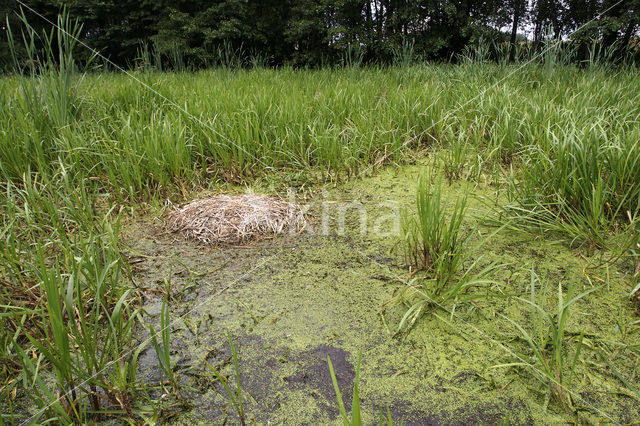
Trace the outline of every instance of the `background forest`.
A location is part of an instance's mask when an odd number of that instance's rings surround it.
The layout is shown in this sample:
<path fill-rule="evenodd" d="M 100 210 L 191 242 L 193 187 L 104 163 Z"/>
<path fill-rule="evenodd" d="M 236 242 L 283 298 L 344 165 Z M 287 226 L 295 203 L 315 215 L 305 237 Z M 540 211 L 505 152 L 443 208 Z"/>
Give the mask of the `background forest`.
<path fill-rule="evenodd" d="M 84 42 L 121 66 L 139 67 L 141 56 L 151 60 L 156 67 L 166 69 L 186 68 L 193 69 L 219 65 L 254 65 L 312 67 L 350 63 L 392 63 L 399 60 L 456 60 L 459 54 L 483 44 L 488 47 L 487 58 L 505 56 L 505 42 L 538 52 L 544 40 L 552 38 L 565 40 L 574 62 L 585 61 L 594 47 L 609 59 L 637 58 L 640 9 L 640 0 L 507 0 L 244 0 L 35 0 L 24 3 L 54 22 L 59 11 L 66 6 L 71 16 L 83 24 L 81 36 Z M 0 69 L 8 70 L 13 64 L 7 39 L 8 27 L 19 33 L 20 22 L 18 15 L 21 5 L 18 0 L 0 0 L 1 33 L 0 38 Z M 32 24 L 50 27 L 43 19 L 34 17 L 25 8 L 25 13 Z M 512 61 L 518 49 L 508 49 L 507 55 Z M 91 53 L 86 49 L 78 49 L 78 58 Z"/>

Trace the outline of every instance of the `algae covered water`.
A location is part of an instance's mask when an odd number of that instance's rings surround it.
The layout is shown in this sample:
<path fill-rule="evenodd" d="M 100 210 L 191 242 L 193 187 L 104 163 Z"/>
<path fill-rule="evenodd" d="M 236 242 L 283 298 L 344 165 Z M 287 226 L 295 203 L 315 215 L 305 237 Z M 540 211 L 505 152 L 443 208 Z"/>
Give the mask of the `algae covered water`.
<path fill-rule="evenodd" d="M 629 271 L 623 267 L 584 270 L 592 259 L 577 257 L 565 243 L 539 240 L 532 234 L 522 234 L 486 224 L 476 228 L 477 220 L 491 214 L 480 197 L 496 197 L 491 187 L 455 183 L 445 189 L 447 206 L 466 192 L 473 191 L 474 218 L 465 219 L 465 232 L 473 232 L 467 247 L 482 264 L 499 263 L 484 283 L 467 292 L 478 296 L 473 302 L 456 302 L 421 319 L 410 330 L 398 333 L 398 326 L 406 308 L 386 305 L 408 279 L 393 233 L 393 205 L 412 206 L 417 178 L 434 165 L 422 163 L 384 172 L 378 176 L 320 191 L 308 199 L 312 231 L 244 247 L 212 249 L 166 236 L 158 238 L 147 226 L 134 224 L 130 230 L 132 248 L 145 256 L 137 276 L 151 287 L 170 274 L 172 287 L 172 313 L 179 317 L 174 326 L 174 355 L 192 408 L 175 415 L 181 423 L 223 421 L 229 402 L 220 387 L 203 379 L 205 360 L 232 375 L 229 346 L 223 335 L 228 329 L 239 348 L 241 386 L 246 395 L 246 412 L 257 423 L 332 423 L 337 417 L 337 403 L 326 358 L 330 357 L 349 409 L 357 357 L 362 354 L 360 390 L 364 423 L 377 422 L 381 408 L 409 424 L 493 423 L 538 424 L 560 423 L 574 417 L 545 396 L 547 384 L 536 376 L 537 366 L 518 330 L 504 316 L 529 329 L 533 326 L 530 306 L 516 298 L 530 295 L 531 269 L 539 276 L 535 290 L 545 295 L 544 307 L 554 307 L 557 285 L 599 289 L 576 305 L 565 329 L 569 341 L 583 336 L 587 343 L 570 388 L 582 419 L 612 418 L 624 422 L 640 416 L 634 390 L 622 391 L 625 383 L 607 370 L 594 368 L 607 362 L 604 353 L 615 356 L 618 373 L 631 375 L 638 360 L 633 335 L 618 326 L 637 320 L 627 298 Z M 142 358 L 149 377 L 161 375 L 151 347 Z M 149 297 L 146 304 L 157 309 L 160 297 Z M 362 232 L 363 211 L 366 216 L 366 232 Z M 320 232 L 324 216 L 328 232 Z M 373 227 L 382 217 L 382 231 Z M 598 279 L 608 276 L 605 287 Z"/>

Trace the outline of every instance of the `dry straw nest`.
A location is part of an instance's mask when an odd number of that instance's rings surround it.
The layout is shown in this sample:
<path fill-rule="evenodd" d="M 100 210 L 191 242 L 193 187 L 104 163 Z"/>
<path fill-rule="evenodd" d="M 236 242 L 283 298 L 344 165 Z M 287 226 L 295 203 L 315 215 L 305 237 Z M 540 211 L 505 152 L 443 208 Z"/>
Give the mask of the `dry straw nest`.
<path fill-rule="evenodd" d="M 191 202 L 173 209 L 169 214 L 168 226 L 170 230 L 178 232 L 187 238 L 207 244 L 217 245 L 242 243 L 252 239 L 268 238 L 288 230 L 297 231 L 303 229 L 306 223 L 301 209 L 299 205 L 278 199 L 261 195 L 247 194 L 249 195 L 219 195 L 205 199 Z"/>

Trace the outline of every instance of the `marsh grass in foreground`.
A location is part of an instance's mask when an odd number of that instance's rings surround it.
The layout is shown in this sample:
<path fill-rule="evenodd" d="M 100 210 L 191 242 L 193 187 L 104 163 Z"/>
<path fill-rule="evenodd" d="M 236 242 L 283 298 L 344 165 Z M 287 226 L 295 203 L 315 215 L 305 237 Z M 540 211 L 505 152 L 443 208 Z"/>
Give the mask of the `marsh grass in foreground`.
<path fill-rule="evenodd" d="M 34 357 L 28 355 L 16 339 L 12 347 L 18 353 L 23 369 L 24 384 L 35 404 L 47 418 L 56 417 L 60 423 L 83 422 L 93 418 L 99 420 L 106 411 L 132 416 L 135 408 L 132 403 L 138 386 L 136 377 L 137 351 L 131 346 L 133 322 L 137 312 L 129 303 L 130 292 L 122 287 L 120 280 L 119 252 L 112 250 L 117 244 L 107 236 L 85 236 L 78 242 L 58 247 L 67 254 L 63 259 L 67 264 L 64 273 L 59 263 L 53 267 L 47 265 L 44 245 L 38 243 L 36 265 L 41 287 L 44 292 L 44 308 L 41 320 L 31 320 L 32 331 L 25 331 L 26 336 L 38 355 Z M 54 388 L 40 378 L 42 366 L 50 365 L 55 373 L 56 379 Z"/>
<path fill-rule="evenodd" d="M 127 285 L 131 275 L 119 249 L 120 214 L 112 209 L 98 215 L 86 198 L 86 188 L 69 185 L 66 174 L 61 170 L 48 184 L 27 178 L 20 188 L 8 183 L 2 205 L 2 239 L 0 255 L 3 276 L 11 285 L 2 287 L 0 294 L 3 308 L 1 319 L 4 333 L 11 338 L 2 339 L 3 360 L 15 367 L 8 377 L 21 378 L 21 388 L 37 410 L 33 420 L 54 419 L 62 424 L 102 419 L 107 413 L 131 416 L 137 408 L 133 402 L 140 385 L 136 378 L 136 349 L 133 340 L 133 323 L 138 311 L 131 301 L 135 296 Z M 1 390 L 8 399 L 14 398 L 10 387 Z M 24 418 L 24 411 L 17 418 Z"/>
<path fill-rule="evenodd" d="M 176 395 L 179 389 L 179 384 L 174 372 L 174 366 L 172 363 L 170 354 L 171 348 L 171 324 L 169 318 L 169 310 L 167 302 L 167 298 L 165 298 L 162 304 L 160 316 L 160 331 L 161 345 L 158 341 L 158 337 L 153 325 L 150 325 L 150 333 L 152 337 L 152 343 L 156 354 L 158 358 L 158 363 L 166 377 L 172 390 Z"/>
<path fill-rule="evenodd" d="M 563 293 L 562 285 L 558 283 L 557 302 L 557 308 L 555 312 L 551 313 L 545 309 L 544 304 L 547 294 L 536 295 L 536 286 L 539 280 L 532 269 L 530 284 L 530 299 L 517 298 L 529 305 L 532 324 L 532 332 L 528 332 L 525 328 L 508 317 L 501 315 L 518 330 L 530 349 L 532 356 L 526 355 L 519 356 L 520 360 L 533 359 L 533 363 L 519 362 L 496 366 L 497 367 L 519 366 L 528 367 L 532 369 L 536 378 L 544 381 L 547 386 L 548 395 L 561 405 L 567 413 L 573 413 L 575 409 L 573 395 L 577 394 L 572 389 L 572 380 L 580 360 L 580 356 L 583 345 L 583 335 L 576 339 L 572 349 L 564 336 L 571 306 L 587 295 L 596 291 L 596 287 L 576 295 L 576 285 L 569 285 L 567 295 Z"/>
<path fill-rule="evenodd" d="M 232 357 L 235 382 L 235 390 L 232 390 L 228 378 L 224 376 L 219 372 L 205 360 L 206 365 L 214 375 L 216 379 L 223 387 L 229 399 L 230 403 L 237 413 L 240 423 L 244 426 L 246 423 L 246 415 L 243 403 L 243 390 L 240 381 L 240 371 L 237 348 L 232 339 L 230 334 L 227 330 L 227 338 L 230 346 Z"/>
<path fill-rule="evenodd" d="M 359 353 L 356 369 L 356 374 L 354 379 L 351 409 L 351 415 L 348 416 L 344 403 L 343 397 L 339 387 L 337 379 L 330 357 L 326 357 L 338 405 L 339 412 L 344 426 L 359 426 L 363 424 L 361 409 L 361 405 L 359 388 L 360 376 L 360 370 L 362 354 Z M 380 416 L 378 424 L 381 426 L 392 426 L 394 422 L 391 412 L 387 405 L 386 415 L 382 409 L 380 411 Z M 405 421 L 401 420 L 399 424 L 403 425 Z"/>

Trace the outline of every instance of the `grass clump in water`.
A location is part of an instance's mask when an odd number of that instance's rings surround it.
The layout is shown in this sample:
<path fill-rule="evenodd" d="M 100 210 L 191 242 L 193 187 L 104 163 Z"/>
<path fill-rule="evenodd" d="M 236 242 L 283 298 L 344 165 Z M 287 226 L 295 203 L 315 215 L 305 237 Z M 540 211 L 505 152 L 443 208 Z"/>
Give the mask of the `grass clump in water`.
<path fill-rule="evenodd" d="M 404 255 L 407 262 L 416 271 L 424 271 L 435 283 L 435 294 L 439 294 L 460 267 L 462 259 L 462 249 L 468 237 L 462 234 L 462 224 L 467 206 L 466 195 L 458 199 L 452 212 L 448 213 L 442 201 L 442 183 L 439 179 L 432 188 L 430 174 L 420 180 L 418 187 L 416 199 L 417 215 L 406 212 L 403 218 L 402 234 L 404 238 Z"/>
<path fill-rule="evenodd" d="M 543 305 L 547 295 L 543 293 L 539 298 L 536 294 L 536 284 L 538 280 L 535 271 L 531 270 L 530 299 L 517 298 L 529 305 L 532 324 L 532 332 L 528 331 L 522 326 L 506 316 L 501 315 L 517 329 L 529 348 L 530 352 L 516 356 L 521 362 L 497 366 L 497 367 L 512 366 L 522 366 L 531 368 L 536 378 L 542 380 L 547 386 L 548 395 L 560 404 L 566 413 L 574 412 L 574 403 L 573 396 L 578 394 L 571 389 L 572 381 L 580 360 L 580 356 L 583 345 L 583 334 L 578 338 L 572 348 L 566 340 L 566 326 L 569 316 L 571 306 L 584 297 L 598 289 L 596 287 L 576 295 L 575 285 L 569 285 L 567 295 L 563 294 L 562 284 L 558 283 L 557 308 L 556 312 L 549 312 Z M 525 361 L 527 359 L 532 360 L 531 364 Z"/>
<path fill-rule="evenodd" d="M 438 180 L 432 186 L 430 174 L 420 180 L 416 198 L 417 213 L 413 214 L 407 211 L 403 214 L 401 244 L 405 259 L 410 268 L 412 278 L 404 284 L 398 294 L 386 304 L 402 303 L 409 306 L 399 325 L 399 330 L 410 328 L 421 315 L 430 310 L 440 307 L 445 307 L 457 302 L 474 299 L 474 295 L 464 295 L 469 288 L 489 281 L 482 278 L 488 272 L 496 266 L 492 264 L 478 273 L 474 273 L 477 260 L 461 273 L 463 264 L 469 257 L 465 248 L 472 233 L 463 234 L 463 222 L 467 207 L 467 196 L 457 199 L 452 212 L 447 211 L 442 199 L 442 181 Z"/>
<path fill-rule="evenodd" d="M 205 360 L 206 365 L 214 375 L 216 379 L 223 387 L 229 399 L 230 403 L 237 413 L 240 423 L 244 426 L 246 423 L 246 414 L 243 402 L 243 390 L 240 381 L 240 373 L 237 349 L 231 337 L 231 335 L 227 330 L 227 338 L 230 346 L 233 364 L 235 383 L 235 391 L 230 386 L 229 379 L 223 375 Z"/>
<path fill-rule="evenodd" d="M 348 415 L 345 407 L 342 395 L 330 357 L 327 357 L 327 361 L 333 385 L 337 400 L 339 412 L 344 426 L 359 426 L 363 424 L 361 408 L 361 404 L 359 387 L 360 377 L 360 370 L 362 354 L 359 353 L 353 387 L 352 403 L 351 416 Z M 392 426 L 394 422 L 391 412 L 388 406 L 386 416 L 382 408 L 380 411 L 380 416 L 378 424 L 381 426 Z M 400 425 L 404 424 L 403 419 L 399 423 Z"/>

